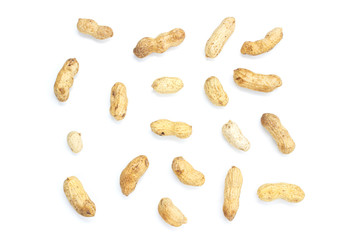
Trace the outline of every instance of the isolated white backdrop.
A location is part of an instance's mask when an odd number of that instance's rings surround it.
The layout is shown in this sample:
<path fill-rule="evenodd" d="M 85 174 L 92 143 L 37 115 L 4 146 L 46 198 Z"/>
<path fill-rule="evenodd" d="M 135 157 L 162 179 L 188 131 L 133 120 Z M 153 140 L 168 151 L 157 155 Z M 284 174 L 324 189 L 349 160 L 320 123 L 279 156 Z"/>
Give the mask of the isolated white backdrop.
<path fill-rule="evenodd" d="M 216 238 L 245 239 L 357 239 L 357 128 L 357 22 L 355 1 L 207 1 L 0 1 L 1 34 L 0 155 L 0 230 L 0 239 L 139 239 L 143 238 L 172 239 Z M 181 45 L 162 54 L 154 54 L 141 60 L 133 55 L 132 50 L 142 37 L 152 37 L 177 27 L 184 29 L 187 37 Z M 259 73 L 276 74 L 282 78 L 283 86 L 271 93 L 260 93 L 237 87 L 232 78 L 233 70 L 239 67 L 247 68 Z M 82 218 L 72 208 L 65 197 L 62 186 L 64 180 L 71 175 L 78 176 L 98 210 L 94 218 Z M 271 182 L 289 182 L 301 186 L 307 195 L 301 203 L 293 204 L 278 200 L 267 204 L 257 199 L 256 190 L 262 184 Z M 222 214 L 224 179 L 229 168 L 234 165 L 240 168 L 244 179 L 238 213 L 231 223 Z M 271 137 L 260 124 L 261 115 L 267 112 L 277 114 L 296 142 L 296 150 L 288 155 L 281 154 Z M 122 195 L 119 185 L 119 175 L 128 162 L 141 153 L 148 156 L 151 165 L 129 198 Z M 229 16 L 236 17 L 236 29 L 219 56 L 213 60 L 204 58 L 204 45 L 222 19 Z M 58 72 L 66 59 L 76 57 L 80 66 L 67 103 L 59 103 L 53 94 L 53 86 Z M 270 52 L 261 56 L 249 57 L 239 54 L 243 41 L 261 39 L 271 28 L 283 27 L 284 39 Z M 161 118 L 187 122 L 193 126 L 193 136 L 184 140 L 153 135 L 149 123 Z M 180 183 L 171 170 L 171 161 L 181 155 L 206 176 L 206 184 L 198 188 L 186 186 Z M 110 88 L 118 80 L 127 86 L 129 102 L 127 115 L 123 121 L 115 122 L 109 113 Z M 168 226 L 157 213 L 157 204 L 162 197 L 170 197 L 188 218 L 188 223 L 179 228 Z M 80 34 L 76 28 L 77 18 L 92 18 L 101 24 L 111 26 L 115 32 L 113 38 L 102 42 Z M 241 152 L 231 147 L 221 135 L 221 126 L 229 120 L 236 121 L 251 143 L 249 152 Z M 203 85 L 206 79 L 213 75 L 218 77 L 229 96 L 229 104 L 223 108 L 213 106 L 205 96 Z M 184 82 L 184 88 L 176 94 L 165 96 L 156 94 L 151 87 L 152 80 L 164 76 L 180 77 Z M 71 152 L 66 142 L 66 134 L 73 129 L 82 133 L 84 145 L 83 151 L 76 155 Z"/>

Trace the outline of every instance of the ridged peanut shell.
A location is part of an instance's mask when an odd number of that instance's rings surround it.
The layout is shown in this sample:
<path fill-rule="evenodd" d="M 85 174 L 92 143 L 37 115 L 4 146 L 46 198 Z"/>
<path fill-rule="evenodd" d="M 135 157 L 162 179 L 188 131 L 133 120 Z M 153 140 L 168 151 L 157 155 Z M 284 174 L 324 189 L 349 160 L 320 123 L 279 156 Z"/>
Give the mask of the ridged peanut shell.
<path fill-rule="evenodd" d="M 59 101 L 63 102 L 67 101 L 69 97 L 70 89 L 72 86 L 74 81 L 74 77 L 77 73 L 79 69 L 79 64 L 75 58 L 71 58 L 67 60 L 58 74 L 54 85 L 54 92 L 56 96 Z"/>
<path fill-rule="evenodd" d="M 192 126 L 189 125 L 183 122 L 175 122 L 165 119 L 161 119 L 151 123 L 151 128 L 154 133 L 161 136 L 171 136 L 173 135 L 179 138 L 188 138 L 192 133 Z"/>
<path fill-rule="evenodd" d="M 110 114 L 117 120 L 123 120 L 126 115 L 127 110 L 128 102 L 127 94 L 125 85 L 122 83 L 118 82 L 116 83 L 115 83 L 111 90 L 110 103 Z"/>
<path fill-rule="evenodd" d="M 247 138 L 243 135 L 240 129 L 236 123 L 230 120 L 228 123 L 224 124 L 222 128 L 222 132 L 225 138 L 229 143 L 230 144 L 236 148 L 243 151 L 248 151 L 250 147 L 250 143 Z"/>
<path fill-rule="evenodd" d="M 217 106 L 226 106 L 229 100 L 227 93 L 224 90 L 218 78 L 217 78 L 213 76 L 207 79 L 204 85 L 204 89 L 207 96 L 212 103 Z"/>
<path fill-rule="evenodd" d="M 270 92 L 277 88 L 281 86 L 282 84 L 281 78 L 276 75 L 270 74 L 271 75 L 258 74 L 246 69 L 241 68 L 237 68 L 239 69 L 234 70 L 234 79 L 235 83 L 241 87 L 247 88 L 252 90 L 264 92 Z"/>
<path fill-rule="evenodd" d="M 103 40 L 109 38 L 113 36 L 113 31 L 110 27 L 106 26 L 102 26 L 97 24 L 97 22 L 91 19 L 81 19 L 81 17 L 78 21 L 77 25 L 77 29 L 82 33 L 90 35 L 96 38 L 96 39 Z"/>
<path fill-rule="evenodd" d="M 187 219 L 184 215 L 173 203 L 170 198 L 162 198 L 159 203 L 158 206 L 158 211 L 163 220 L 169 224 L 175 227 L 178 227 L 182 225 L 187 223 Z"/>
<path fill-rule="evenodd" d="M 265 184 L 259 187 L 257 191 L 257 194 L 260 199 L 264 201 L 272 201 L 278 199 L 282 199 L 287 201 L 290 202 L 296 203 L 301 201 L 304 199 L 305 195 L 304 191 L 298 186 L 293 184 L 283 183 L 276 183 L 272 184 Z"/>
<path fill-rule="evenodd" d="M 187 185 L 196 186 L 200 186 L 204 184 L 205 182 L 205 176 L 201 172 L 194 169 L 193 166 L 182 157 L 177 157 L 173 160 L 172 165 L 172 169 L 173 171 L 181 182 Z"/>
<path fill-rule="evenodd" d="M 175 93 L 182 89 L 184 85 L 182 80 L 180 78 L 174 77 L 164 77 L 156 79 L 153 83 L 152 86 L 152 87 L 155 91 L 162 94 L 166 94 Z"/>
<path fill-rule="evenodd" d="M 230 221 L 232 221 L 236 215 L 237 212 L 239 207 L 239 201 L 241 189 L 243 181 L 243 178 L 240 169 L 234 166 L 228 171 L 226 178 L 225 179 L 224 201 L 223 210 L 225 217 Z"/>
<path fill-rule="evenodd" d="M 78 153 L 82 150 L 83 146 L 82 138 L 81 137 L 81 133 L 79 133 L 75 131 L 71 131 L 67 136 L 67 141 L 70 148 L 74 153 Z"/>

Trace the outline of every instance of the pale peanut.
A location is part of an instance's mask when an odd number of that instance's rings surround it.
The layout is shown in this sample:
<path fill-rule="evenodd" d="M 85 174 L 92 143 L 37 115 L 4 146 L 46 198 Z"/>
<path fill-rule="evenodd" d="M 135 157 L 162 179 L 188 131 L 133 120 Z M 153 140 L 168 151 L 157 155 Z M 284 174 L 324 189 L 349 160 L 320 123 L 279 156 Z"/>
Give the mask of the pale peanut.
<path fill-rule="evenodd" d="M 207 79 L 204 85 L 204 89 L 207 96 L 212 103 L 217 106 L 226 106 L 229 100 L 228 96 L 224 90 L 218 78 L 217 78 L 213 76 Z"/>
<path fill-rule="evenodd" d="M 281 86 L 282 84 L 281 78 L 276 75 L 271 74 L 271 75 L 258 74 L 246 69 L 241 68 L 237 68 L 239 69 L 234 70 L 234 76 L 233 76 L 235 83 L 241 87 L 247 88 L 252 90 L 264 92 L 270 92 L 277 88 Z"/>
<path fill-rule="evenodd" d="M 109 38 L 113 36 L 113 32 L 111 28 L 107 26 L 102 26 L 97 24 L 97 22 L 91 19 L 81 19 L 81 17 L 78 21 L 77 26 L 78 29 L 81 33 L 88 34 L 96 38 L 96 39 L 103 40 Z"/>
<path fill-rule="evenodd" d="M 179 138 L 188 138 L 192 133 L 192 126 L 189 125 L 183 122 L 175 122 L 165 119 L 161 119 L 151 123 L 151 128 L 154 133 L 161 136 L 171 136 L 173 135 Z"/>
<path fill-rule="evenodd" d="M 247 138 L 243 135 L 240 129 L 236 123 L 230 120 L 228 123 L 224 124 L 222 128 L 222 132 L 225 138 L 231 145 L 240 150 L 244 151 L 248 151 L 250 147 L 250 143 Z"/>
<path fill-rule="evenodd" d="M 67 101 L 69 97 L 70 89 L 72 86 L 74 81 L 74 77 L 77 73 L 79 68 L 79 64 L 75 58 L 71 58 L 67 60 L 58 74 L 54 85 L 54 92 L 56 96 L 59 101 L 63 102 Z"/>
<path fill-rule="evenodd" d="M 170 198 L 162 198 L 159 203 L 158 206 L 158 211 L 163 220 L 169 224 L 175 227 L 178 227 L 182 225 L 187 223 L 187 219 L 184 215 L 173 203 Z"/>
<path fill-rule="evenodd" d="M 71 131 L 67 136 L 67 141 L 70 148 L 74 153 L 78 153 L 82 150 L 83 146 L 82 138 L 81 137 L 81 133 L 79 133 L 75 131 Z"/>
<path fill-rule="evenodd" d="M 111 90 L 110 103 L 110 114 L 117 120 L 123 120 L 126 115 L 127 110 L 128 102 L 127 94 L 125 85 L 122 83 L 118 82 L 116 83 L 115 83 Z"/>
<path fill-rule="evenodd" d="M 230 221 L 232 221 L 236 215 L 237 212 L 239 207 L 239 201 L 241 189 L 243 181 L 243 178 L 240 169 L 234 166 L 228 171 L 226 178 L 225 179 L 224 201 L 223 210 L 225 217 Z"/>
<path fill-rule="evenodd" d="M 204 184 L 205 182 L 205 176 L 200 172 L 194 169 L 191 164 L 186 161 L 183 157 L 177 157 L 173 160 L 172 165 L 172 169 L 173 171 L 181 182 L 187 185 L 196 186 L 200 186 Z"/>
<path fill-rule="evenodd" d="M 156 79 L 153 83 L 152 86 L 152 87 L 155 91 L 162 94 L 166 94 L 175 93 L 182 89 L 184 85 L 182 80 L 180 78 L 174 77 L 164 77 Z"/>
<path fill-rule="evenodd" d="M 304 191 L 298 186 L 293 184 L 283 183 L 277 183 L 273 184 L 265 184 L 259 187 L 257 191 L 257 194 L 260 199 L 264 201 L 272 201 L 278 199 L 282 199 L 287 201 L 290 202 L 296 203 L 301 201 L 304 199 L 305 195 Z"/>

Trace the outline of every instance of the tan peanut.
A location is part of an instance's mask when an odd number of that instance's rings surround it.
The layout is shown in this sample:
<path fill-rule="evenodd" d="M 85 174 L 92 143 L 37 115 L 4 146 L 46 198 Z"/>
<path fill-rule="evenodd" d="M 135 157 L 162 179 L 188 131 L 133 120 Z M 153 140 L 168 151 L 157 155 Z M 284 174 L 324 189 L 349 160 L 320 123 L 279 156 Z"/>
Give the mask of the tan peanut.
<path fill-rule="evenodd" d="M 169 120 L 165 119 L 161 119 L 151 123 L 151 128 L 154 133 L 161 136 L 171 136 L 173 135 L 179 138 L 188 138 L 192 133 L 192 126 L 189 125 L 183 122 L 173 122 Z"/>
<path fill-rule="evenodd" d="M 229 221 L 233 220 L 236 214 L 239 207 L 239 200 L 243 179 L 240 169 L 234 166 L 228 171 L 225 181 L 224 200 L 223 211 L 225 216 Z"/>
<path fill-rule="evenodd" d="M 157 79 L 153 82 L 152 87 L 155 91 L 162 94 L 166 94 L 175 93 L 182 89 L 184 85 L 181 79 L 176 77 L 163 77 Z"/>
<path fill-rule="evenodd" d="M 59 101 L 64 102 L 68 100 L 70 88 L 72 87 L 74 81 L 74 77 L 77 73 L 79 68 L 79 64 L 75 58 L 71 58 L 67 60 L 58 74 L 54 86 L 54 92 L 56 96 Z"/>
<path fill-rule="evenodd" d="M 274 29 L 267 33 L 264 39 L 259 40 L 254 42 L 248 41 L 244 42 L 244 43 L 241 49 L 241 53 L 244 54 L 253 55 L 253 56 L 261 54 L 267 52 L 271 50 L 280 42 L 283 37 L 283 35 L 282 28 L 274 28 Z"/>
<path fill-rule="evenodd" d="M 226 106 L 229 100 L 228 96 L 224 90 L 218 78 L 217 78 L 213 76 L 207 79 L 204 85 L 204 89 L 207 96 L 212 103 L 217 106 Z"/>
<path fill-rule="evenodd" d="M 231 145 L 240 150 L 244 151 L 248 151 L 250 147 L 250 143 L 245 136 L 244 136 L 236 123 L 230 120 L 228 123 L 224 124 L 222 128 L 222 132 L 225 138 Z"/>
<path fill-rule="evenodd" d="M 281 198 L 279 199 L 287 200 L 285 201 L 296 203 L 301 201 L 304 199 L 305 195 L 304 191 L 298 186 L 293 184 L 283 183 L 277 183 L 273 184 L 265 184 L 259 187 L 257 193 L 258 196 L 261 200 L 266 201 L 271 201 Z"/>
<path fill-rule="evenodd" d="M 262 115 L 261 122 L 263 126 L 267 129 L 273 138 L 276 142 L 280 151 L 285 154 L 288 154 L 292 152 L 295 148 L 295 143 L 288 132 L 286 128 L 281 124 L 280 119 L 275 115 L 270 113 L 266 113 Z"/>
<path fill-rule="evenodd" d="M 102 26 L 97 24 L 97 22 L 91 19 L 81 19 L 81 17 L 78 21 L 77 26 L 78 29 L 81 33 L 88 34 L 96 38 L 97 39 L 103 40 L 109 38 L 113 36 L 113 32 L 111 28 L 107 26 Z"/>
<path fill-rule="evenodd" d="M 70 203 L 77 212 L 81 215 L 87 217 L 92 217 L 95 215 L 96 209 L 94 202 L 92 202 L 88 195 L 85 191 L 82 184 L 81 183 L 78 179 L 77 177 L 73 176 L 72 177 L 68 177 L 64 182 L 63 188 L 66 196 Z"/>
<path fill-rule="evenodd" d="M 70 148 L 74 153 L 78 153 L 82 150 L 83 146 L 82 138 L 81 137 L 81 133 L 79 133 L 75 131 L 71 131 L 67 136 L 67 141 Z"/>
<path fill-rule="evenodd" d="M 144 174 L 147 170 L 149 166 L 149 162 L 146 156 L 142 155 L 140 155 L 132 160 L 126 167 L 122 172 L 120 176 L 120 183 L 121 189 L 123 194 L 127 196 L 134 191 L 139 180 Z"/>
<path fill-rule="evenodd" d="M 169 224 L 175 227 L 178 227 L 182 225 L 187 223 L 187 219 L 184 215 L 173 203 L 170 198 L 162 198 L 159 203 L 158 206 L 158 211 L 163 220 Z"/>
<path fill-rule="evenodd" d="M 229 17 L 224 19 L 218 27 L 214 31 L 209 39 L 206 44 L 205 51 L 206 57 L 210 58 L 214 58 L 219 55 L 224 45 L 234 31 L 235 27 L 235 18 L 231 17 Z"/>
<path fill-rule="evenodd" d="M 127 108 L 128 104 L 128 101 L 126 89 L 125 85 L 122 83 L 119 82 L 115 83 L 111 90 L 110 105 L 110 114 L 117 120 L 123 120 L 126 115 Z"/>
<path fill-rule="evenodd" d="M 200 172 L 194 169 L 191 164 L 186 161 L 183 157 L 175 157 L 172 163 L 172 169 L 173 171 L 181 182 L 187 185 L 196 186 L 200 186 L 204 184 L 205 182 L 205 176 Z"/>
<path fill-rule="evenodd" d="M 234 70 L 234 79 L 235 83 L 241 87 L 247 88 L 252 90 L 264 92 L 270 92 L 277 88 L 281 86 L 282 84 L 281 78 L 276 75 L 271 74 L 271 75 L 258 74 L 246 69 L 241 68 L 237 68 L 239 69 Z"/>
<path fill-rule="evenodd" d="M 166 32 L 159 35 L 155 38 L 146 37 L 141 39 L 137 44 L 133 51 L 134 54 L 139 58 L 143 58 L 154 52 L 155 53 L 163 53 L 169 49 L 170 47 L 174 47 L 179 45 L 183 42 L 185 38 L 185 31 L 179 28 L 177 28 L 170 31 L 171 32 Z"/>

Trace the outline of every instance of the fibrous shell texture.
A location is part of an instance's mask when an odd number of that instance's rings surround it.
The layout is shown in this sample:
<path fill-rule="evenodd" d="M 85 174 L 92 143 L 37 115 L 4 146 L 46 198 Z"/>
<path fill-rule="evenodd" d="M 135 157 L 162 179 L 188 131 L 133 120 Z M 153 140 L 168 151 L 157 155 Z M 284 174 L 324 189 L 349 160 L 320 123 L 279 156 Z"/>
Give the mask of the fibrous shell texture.
<path fill-rule="evenodd" d="M 293 184 L 283 183 L 275 183 L 273 184 L 265 184 L 259 187 L 257 194 L 260 199 L 264 201 L 272 201 L 276 199 L 282 199 L 287 201 L 290 202 L 296 203 L 301 201 L 304 199 L 305 195 L 304 191 L 298 186 Z"/>
<path fill-rule="evenodd" d="M 81 33 L 88 34 L 96 38 L 96 39 L 103 40 L 109 38 L 113 36 L 113 32 L 111 28 L 107 26 L 102 26 L 97 24 L 97 22 L 91 19 L 81 19 L 81 17 L 78 21 L 77 26 L 78 29 Z"/>
<path fill-rule="evenodd" d="M 74 81 L 74 77 L 77 73 L 79 68 L 79 64 L 75 58 L 71 58 L 67 60 L 58 74 L 54 85 L 54 92 L 56 96 L 59 101 L 64 102 L 68 100 L 69 96 L 70 89 L 72 86 Z"/>
<path fill-rule="evenodd" d="M 79 133 L 75 131 L 71 131 L 67 136 L 67 141 L 70 148 L 74 153 L 78 153 L 82 150 L 83 146 L 82 138 L 81 137 L 81 133 Z"/>
<path fill-rule="evenodd" d="M 226 178 L 225 179 L 224 201 L 223 210 L 225 217 L 230 221 L 232 221 L 236 215 L 237 212 L 239 207 L 239 201 L 241 189 L 243 181 L 243 178 L 240 169 L 234 166 L 228 171 Z"/>
<path fill-rule="evenodd" d="M 163 77 L 155 80 L 152 85 L 153 89 L 157 92 L 163 94 L 175 93 L 182 89 L 184 85 L 182 80 L 180 78 L 174 77 Z"/>
<path fill-rule="evenodd" d="M 187 185 L 196 186 L 200 186 L 204 184 L 205 182 L 205 175 L 200 172 L 194 169 L 190 163 L 186 161 L 183 157 L 177 157 L 173 160 L 172 165 L 172 169 L 173 171 L 181 182 Z"/>
<path fill-rule="evenodd" d="M 239 69 L 234 70 L 234 80 L 236 84 L 242 87 L 257 91 L 266 92 L 270 92 L 277 88 L 281 86 L 282 84 L 281 78 L 276 75 L 270 74 L 271 75 L 258 74 L 246 69 L 241 68 L 237 68 Z"/>
<path fill-rule="evenodd" d="M 224 90 L 218 78 L 217 78 L 213 76 L 207 79 L 204 85 L 204 89 L 207 96 L 212 103 L 217 106 L 226 106 L 229 100 L 227 93 Z"/>
<path fill-rule="evenodd" d="M 225 138 L 231 145 L 240 150 L 244 151 L 248 151 L 250 147 L 250 143 L 247 139 L 242 133 L 240 129 L 236 123 L 230 120 L 228 123 L 224 124 L 222 128 L 222 132 Z"/>
<path fill-rule="evenodd" d="M 175 122 L 165 119 L 161 119 L 151 123 L 151 128 L 154 133 L 161 136 L 169 136 L 173 135 L 179 138 L 188 138 L 192 133 L 192 126 L 189 125 L 183 122 Z"/>
<path fill-rule="evenodd" d="M 158 206 L 158 211 L 163 220 L 169 224 L 175 227 L 178 227 L 182 225 L 187 223 L 187 219 L 184 215 L 173 203 L 170 198 L 162 198 L 159 203 Z"/>
<path fill-rule="evenodd" d="M 110 114 L 117 120 L 123 120 L 126 115 L 127 110 L 128 102 L 127 94 L 125 85 L 122 83 L 118 82 L 116 83 L 115 83 L 111 90 L 110 103 Z"/>

